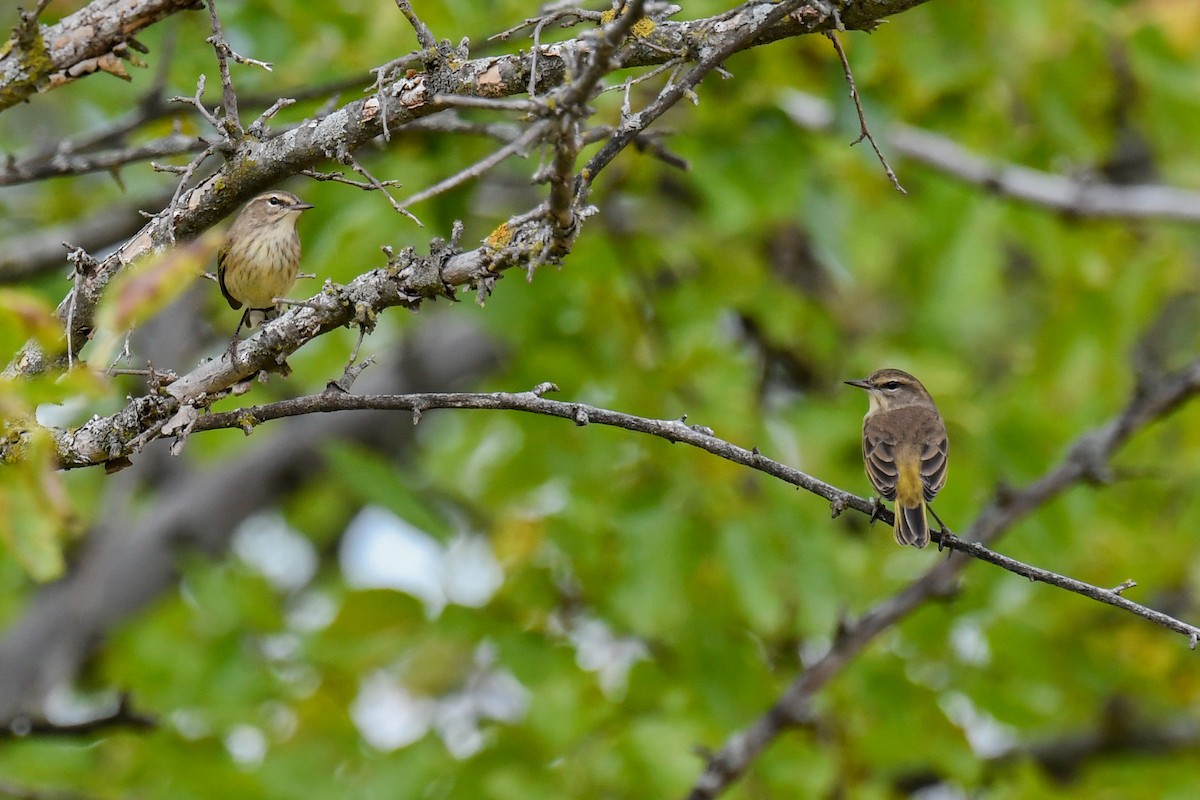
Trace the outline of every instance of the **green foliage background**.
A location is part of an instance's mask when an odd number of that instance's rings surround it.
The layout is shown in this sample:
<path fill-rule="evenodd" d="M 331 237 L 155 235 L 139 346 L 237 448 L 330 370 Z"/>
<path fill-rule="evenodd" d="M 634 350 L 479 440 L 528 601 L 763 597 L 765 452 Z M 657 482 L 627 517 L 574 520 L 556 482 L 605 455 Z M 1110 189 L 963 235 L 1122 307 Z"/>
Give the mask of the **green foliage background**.
<path fill-rule="evenodd" d="M 363 503 L 380 504 L 446 541 L 467 517 L 489 538 L 506 572 L 503 587 L 484 609 L 449 608 L 434 620 L 405 594 L 349 590 L 329 556 L 309 588 L 337 609 L 328 627 L 291 634 L 298 646 L 284 664 L 265 656 L 261 642 L 288 630 L 289 598 L 236 559 L 189 559 L 181 586 L 104 642 L 80 689 L 122 688 L 161 719 L 157 730 L 74 739 L 28 737 L 0 743 L 0 775 L 19 785 L 77 790 L 91 797 L 682 797 L 703 767 L 696 746 L 715 747 L 765 710 L 832 635 L 841 615 L 859 613 L 904 587 L 944 554 L 895 548 L 888 531 L 853 514 L 831 521 L 826 502 L 702 453 L 631 434 L 516 414 L 427 413 L 414 456 L 395 462 L 330 441 L 330 470 L 278 510 L 326 556 Z M 384 352 L 432 313 L 480 322 L 510 355 L 480 390 L 522 390 L 552 379 L 568 398 L 651 417 L 682 417 L 854 492 L 868 493 L 858 450 L 863 398 L 840 383 L 886 365 L 914 371 L 932 391 L 949 423 L 953 464 L 938 513 L 961 531 L 1001 485 L 1027 483 L 1058 462 L 1070 441 L 1116 414 L 1135 385 L 1131 351 L 1168 299 L 1197 290 L 1196 227 L 1179 223 L 1077 220 L 1007 200 L 920 165 L 891 159 L 908 194 L 896 193 L 866 146 L 850 147 L 858 127 L 836 56 L 824 37 L 807 37 L 742 53 L 659 125 L 693 169 L 684 174 L 648 157 L 626 152 L 597 182 L 595 216 L 563 269 L 505 277 L 483 309 L 470 302 L 386 316 L 366 349 Z M 821 694 L 818 730 L 785 735 L 728 797 L 889 797 L 912 775 L 939 775 L 968 797 L 1193 797 L 1200 784 L 1198 751 L 1097 756 L 1062 783 L 1023 757 L 995 763 L 976 737 L 989 724 L 1019 746 L 1101 729 L 1119 699 L 1123 725 L 1197 724 L 1200 664 L 1178 636 L 1101 605 L 976 564 L 954 600 L 924 609 L 880 638 Z M 875 33 L 843 35 L 873 129 L 905 122 L 996 159 L 1068 175 L 1099 169 L 1130 136 L 1152 152 L 1155 179 L 1186 188 L 1200 183 L 1200 13 L 1184 0 L 953 3 L 936 0 L 890 20 Z M 1115 484 L 1076 488 L 1014 527 L 998 548 L 1020 559 L 1103 586 L 1137 579 L 1132 599 L 1200 619 L 1200 412 L 1188 407 L 1138 436 L 1117 460 Z M 235 50 L 276 64 L 274 73 L 236 67 L 239 92 L 275 95 L 335 77 L 355 77 L 415 47 L 411 29 L 390 2 L 351 0 L 335 4 L 253 0 L 220 8 Z M 514 161 L 487 179 L 416 208 L 425 230 L 400 219 L 378 196 L 302 179 L 288 186 L 318 207 L 304 221 L 306 268 L 339 282 L 383 263 L 378 246 L 423 245 L 462 218 L 471 243 L 530 202 L 529 163 Z M 382 754 L 363 742 L 347 711 L 366 676 L 389 668 L 431 695 L 451 688 L 483 641 L 530 692 L 529 713 L 517 724 L 489 724 L 482 752 L 457 761 L 435 735 Z M 0 115 L 4 151 L 110 120 L 149 87 L 168 25 L 146 32 L 150 65 L 127 84 L 98 75 Z M 99 204 L 168 184 L 168 177 L 140 167 L 99 175 L 4 189 L 0 234 L 76 219 Z M 631 668 L 625 693 L 605 694 L 549 620 L 569 603 L 646 642 L 650 657 Z M 374 173 L 417 191 L 491 151 L 484 139 L 400 135 L 388 148 L 362 155 Z M 500 50 L 485 37 L 534 13 L 530 3 L 415 3 L 437 36 L 479 43 L 473 55 Z M 237 402 L 316 390 L 341 370 L 353 333 L 320 339 L 290 361 L 296 373 Z M 204 13 L 179 19 L 168 93 L 190 94 L 201 71 L 216 81 Z M 62 476 L 70 500 L 53 515 L 12 516 L 68 536 L 94 520 L 105 477 L 94 470 Z M 284 421 L 246 438 L 235 431 L 194 436 L 182 457 L 213 464 L 288 432 Z M 86 393 L 91 414 L 123 403 L 119 386 L 41 382 L 8 402 L 21 406 Z M 803 132 L 784 111 L 795 90 L 828 99 L 839 113 L 834 135 Z M 0 562 L 0 617 L 15 621 L 35 587 L 12 555 Z M 223 742 L 241 724 L 261 729 L 269 745 L 260 765 L 236 764 Z M 28 289 L 52 306 L 66 288 L 58 274 Z M 1177 364 L 1198 352 L 1186 317 Z M 213 288 L 210 306 L 219 327 L 234 321 Z M 596 104 L 615 121 L 621 94 L 608 93 Z M 702 17 L 724 6 L 697 1 L 682 13 Z M 14 348 L 27 332 L 12 325 L 3 341 Z M 653 97 L 653 81 L 635 91 L 635 105 Z M 39 480 L 7 466 L 5 482 Z"/>

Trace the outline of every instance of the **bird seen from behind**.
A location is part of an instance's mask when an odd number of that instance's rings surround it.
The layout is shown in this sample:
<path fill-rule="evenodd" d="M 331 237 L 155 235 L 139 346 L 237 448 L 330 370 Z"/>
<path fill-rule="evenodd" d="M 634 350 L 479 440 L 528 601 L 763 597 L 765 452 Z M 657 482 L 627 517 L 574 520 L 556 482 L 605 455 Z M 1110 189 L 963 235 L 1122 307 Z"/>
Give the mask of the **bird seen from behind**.
<path fill-rule="evenodd" d="M 868 392 L 869 408 L 863 422 L 862 447 L 868 479 L 883 498 L 895 502 L 895 539 L 900 544 L 923 548 L 931 541 L 926 508 L 945 483 L 948 463 L 948 440 L 944 422 L 927 390 L 913 375 L 898 369 L 880 369 L 865 379 L 844 382 Z"/>

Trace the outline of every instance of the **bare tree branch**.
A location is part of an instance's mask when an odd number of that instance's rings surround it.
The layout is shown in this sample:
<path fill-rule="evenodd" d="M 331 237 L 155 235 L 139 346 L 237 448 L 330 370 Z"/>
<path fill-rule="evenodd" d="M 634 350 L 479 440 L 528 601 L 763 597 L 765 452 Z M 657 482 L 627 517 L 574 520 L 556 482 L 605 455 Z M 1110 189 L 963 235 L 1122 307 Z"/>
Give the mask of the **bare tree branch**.
<path fill-rule="evenodd" d="M 94 0 L 90 4 L 53 25 L 18 26 L 7 52 L 0 56 L 0 111 L 24 101 L 39 92 L 49 91 L 81 77 L 101 71 L 127 78 L 122 61 L 136 61 L 129 50 L 145 50 L 133 37 L 139 31 L 179 11 L 198 7 L 198 0 Z"/>
<path fill-rule="evenodd" d="M 726 15 L 724 28 L 728 33 L 725 37 L 696 44 L 703 49 L 693 51 L 701 54 L 692 70 L 679 83 L 670 83 L 651 104 L 636 114 L 626 117 L 619 128 L 601 150 L 592 157 L 580 174 L 585 186 L 619 153 L 655 120 L 681 99 L 689 94 L 709 72 L 719 67 L 725 59 L 755 42 L 765 32 L 780 24 L 784 24 L 804 18 L 811 32 L 826 29 L 835 23 L 825 4 L 806 3 L 801 0 L 785 0 L 773 5 L 747 4 Z M 663 47 L 672 50 L 664 41 Z"/>
<path fill-rule="evenodd" d="M 995 755 L 985 758 L 989 773 L 1022 766 L 1032 761 L 1059 783 L 1070 783 L 1080 770 L 1102 758 L 1123 755 L 1168 758 L 1187 753 L 1194 753 L 1200 742 L 1200 725 L 1192 716 L 1182 715 L 1161 723 L 1142 721 L 1142 716 L 1129 698 L 1119 695 L 1108 699 L 1092 724 L 1078 733 L 1063 734 L 1034 742 L 1016 744 Z M 950 782 L 938 769 L 930 768 L 900 774 L 893 783 L 900 794 L 907 796 L 926 788 Z"/>
<path fill-rule="evenodd" d="M 526 92 L 530 78 L 532 55 L 522 53 L 500 57 L 469 60 L 438 70 L 435 92 L 425 73 L 406 74 L 375 93 L 264 142 L 251 138 L 240 140 L 223 167 L 180 195 L 178 203 L 158 214 L 139 233 L 80 281 L 71 296 L 60 304 L 57 314 L 64 322 L 70 312 L 73 327 L 65 339 L 78 349 L 88 338 L 96 305 L 105 286 L 124 265 L 173 242 L 189 240 L 219 220 L 250 196 L 326 159 L 330 153 L 351 152 L 383 133 L 384 121 L 394 128 L 444 109 L 430 102 L 434 95 L 448 93 L 502 97 Z M 676 57 L 700 58 L 706 72 L 732 52 L 823 29 L 832 24 L 822 0 L 792 0 L 776 5 L 753 0 L 726 13 L 710 18 L 680 22 L 658 20 L 646 37 L 632 37 L 622 48 L 621 67 L 653 66 Z M 544 47 L 538 58 L 535 85 L 547 87 L 564 83 L 567 64 L 577 62 L 590 43 L 579 39 Z M 67 360 L 65 353 L 47 353 L 35 342 L 30 340 L 5 371 L 9 376 L 38 374 Z M 904 10 L 925 0 L 881 0 L 870 4 L 869 14 L 856 3 L 854 14 L 842 14 L 849 27 L 869 28 L 884 16 Z M 625 129 L 602 149 L 607 163 L 648 125 L 651 118 L 643 118 L 635 129 Z M 543 251 L 518 251 L 512 239 L 498 256 L 508 262 L 544 258 Z M 669 106 L 671 98 L 661 97 L 654 103 L 655 117 Z M 571 240 L 552 239 L 547 242 L 557 249 L 556 259 Z M 586 173 L 589 183 L 603 166 L 594 159 Z"/>
<path fill-rule="evenodd" d="M 422 48 L 435 52 L 437 48 L 437 40 L 428 27 L 419 17 L 413 9 L 409 0 L 396 0 L 396 4 L 415 31 L 418 41 Z"/>
<path fill-rule="evenodd" d="M 437 409 L 512 410 L 569 419 L 577 425 L 602 424 L 686 444 L 776 477 L 828 500 L 835 517 L 848 507 L 891 524 L 891 512 L 876 508 L 874 501 L 844 491 L 798 470 L 716 437 L 711 429 L 679 420 L 655 420 L 579 403 L 548 400 L 543 395 L 558 388 L 548 382 L 527 393 L 430 393 L 399 395 L 351 395 L 339 386 L 317 394 L 262 405 L 200 416 L 189 428 L 189 433 L 237 427 L 248 435 L 266 421 L 309 414 L 356 410 L 412 411 L 414 425 L 426 411 Z M 1060 467 L 1026 489 L 1005 494 L 981 514 L 965 541 L 944 530 L 934 536 L 943 546 L 1035 581 L 1043 582 L 1125 610 L 1161 626 L 1187 636 L 1193 650 L 1200 636 L 1200 628 L 1128 600 L 1120 594 L 1127 586 L 1105 589 L 1027 564 L 995 552 L 973 537 L 994 539 L 1024 515 L 1039 507 L 1070 485 L 1093 475 L 1132 433 L 1176 408 L 1200 390 L 1200 359 L 1184 371 L 1168 377 L 1146 394 L 1140 394 L 1122 415 L 1108 425 L 1079 438 Z M 938 565 L 919 584 L 935 574 L 934 590 L 913 596 L 925 598 L 939 596 L 949 584 Z M 956 574 L 966 562 L 954 560 Z M 898 620 L 900 616 L 880 615 L 880 619 Z M 66 432 L 58 431 L 55 436 L 61 441 Z"/>

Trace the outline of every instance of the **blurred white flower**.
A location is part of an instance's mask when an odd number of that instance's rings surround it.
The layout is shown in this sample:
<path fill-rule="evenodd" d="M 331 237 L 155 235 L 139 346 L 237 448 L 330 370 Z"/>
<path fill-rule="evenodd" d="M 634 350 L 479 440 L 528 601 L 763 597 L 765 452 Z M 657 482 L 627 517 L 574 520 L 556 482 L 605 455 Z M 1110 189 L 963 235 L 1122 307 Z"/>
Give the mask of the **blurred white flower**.
<path fill-rule="evenodd" d="M 965 616 L 956 620 L 950 630 L 950 643 L 958 659 L 964 663 L 981 666 L 989 663 L 991 656 L 989 644 L 982 626 L 978 619 Z"/>
<path fill-rule="evenodd" d="M 226 748 L 235 762 L 244 767 L 253 767 L 259 765 L 265 757 L 267 749 L 267 739 L 263 732 L 255 726 L 242 724 L 234 727 L 226 736 L 224 742 Z"/>
<path fill-rule="evenodd" d="M 235 554 L 249 567 L 263 576 L 280 591 L 292 592 L 304 587 L 315 575 L 319 562 L 315 548 L 309 540 L 289 526 L 280 514 L 272 512 L 265 512 L 248 516 L 238 527 L 233 538 L 232 547 Z"/>
<path fill-rule="evenodd" d="M 362 737 L 372 746 L 381 751 L 391 751 L 408 745 L 420 739 L 429 730 L 437 703 L 429 698 L 415 697 L 386 672 L 380 671 L 371 676 L 361 688 L 351 708 L 351 716 Z"/>
<path fill-rule="evenodd" d="M 476 649 L 473 670 L 462 688 L 437 698 L 413 696 L 399 678 L 384 671 L 376 672 L 360 690 L 351 710 L 351 716 L 365 740 L 378 750 L 391 751 L 415 742 L 431 729 L 435 729 L 452 756 L 459 759 L 469 758 L 481 750 L 487 742 L 479 723 L 487 721 L 516 723 L 526 715 L 530 701 L 529 692 L 509 671 L 495 667 L 495 650 L 486 643 Z"/>
<path fill-rule="evenodd" d="M 940 699 L 939 704 L 947 717 L 963 731 L 974 753 L 984 759 L 996 758 L 1012 750 L 1018 741 L 1013 728 L 1002 723 L 986 712 L 980 711 L 966 695 L 958 692 L 949 692 Z"/>
<path fill-rule="evenodd" d="M 427 616 L 434 619 L 450 603 L 472 607 L 485 606 L 503 582 L 503 572 L 488 541 L 479 535 L 463 534 L 456 537 L 445 548 L 439 541 L 388 511 L 374 506 L 364 508 L 350 523 L 342 540 L 339 555 L 342 570 L 347 582 L 355 588 L 391 588 L 417 597 L 425 604 Z"/>
<path fill-rule="evenodd" d="M 649 659 L 649 650 L 638 637 L 617 637 L 603 620 L 578 614 L 559 622 L 567 638 L 576 649 L 576 663 L 582 669 L 597 673 L 599 684 L 605 695 L 611 699 L 618 699 L 624 696 L 627 685 L 629 671 L 635 663 Z"/>

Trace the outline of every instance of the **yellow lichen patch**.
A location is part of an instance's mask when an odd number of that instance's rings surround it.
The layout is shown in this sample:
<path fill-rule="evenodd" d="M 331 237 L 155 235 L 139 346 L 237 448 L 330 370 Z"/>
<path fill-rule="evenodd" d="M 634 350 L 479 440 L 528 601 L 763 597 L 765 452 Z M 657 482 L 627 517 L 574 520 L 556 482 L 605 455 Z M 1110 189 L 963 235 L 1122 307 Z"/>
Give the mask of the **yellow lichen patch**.
<path fill-rule="evenodd" d="M 615 10 L 610 8 L 602 12 L 600 19 L 602 25 L 610 23 L 616 18 L 616 14 Z"/>
<path fill-rule="evenodd" d="M 512 242 L 513 232 L 507 223 L 502 223 L 485 238 L 485 244 L 494 249 L 501 249 Z"/>
<path fill-rule="evenodd" d="M 636 38 L 645 38 L 651 34 L 655 28 L 655 21 L 644 17 L 633 24 L 631 31 Z"/>

